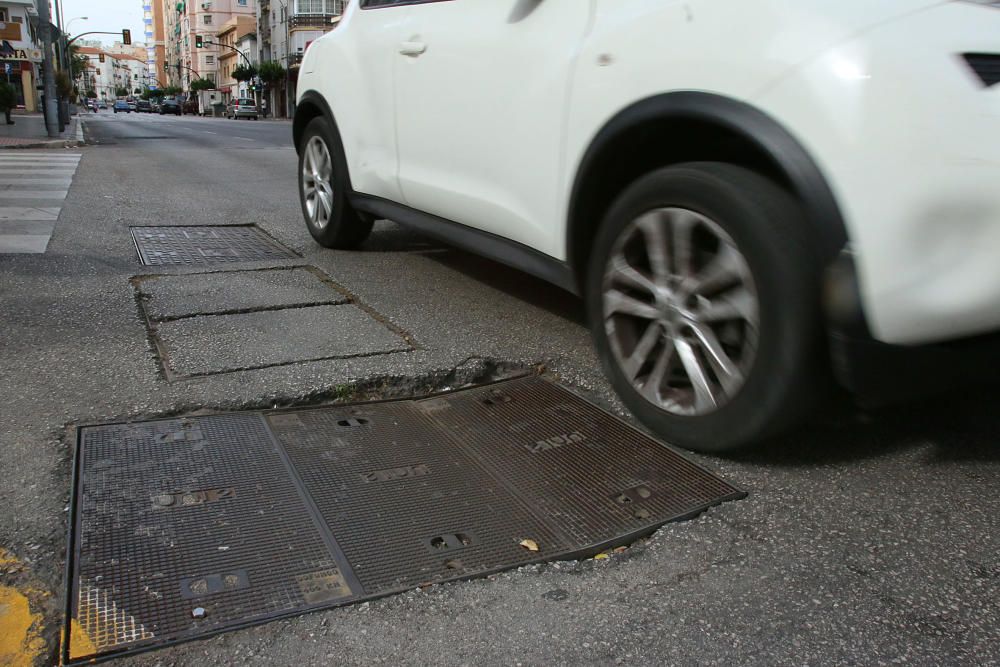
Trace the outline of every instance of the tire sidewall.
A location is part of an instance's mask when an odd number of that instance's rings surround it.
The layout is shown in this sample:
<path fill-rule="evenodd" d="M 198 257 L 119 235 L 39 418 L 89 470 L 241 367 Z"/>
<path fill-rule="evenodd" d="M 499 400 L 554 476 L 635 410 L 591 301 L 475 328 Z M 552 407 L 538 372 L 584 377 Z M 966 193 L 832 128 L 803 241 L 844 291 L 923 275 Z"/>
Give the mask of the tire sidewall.
<path fill-rule="evenodd" d="M 717 163 L 694 163 L 661 169 L 637 180 L 610 208 L 597 234 L 587 277 L 586 299 L 589 323 L 602 363 L 616 391 L 639 420 L 678 446 L 713 452 L 734 450 L 768 434 L 771 417 L 794 389 L 815 335 L 817 285 L 807 257 L 790 257 L 772 240 L 774 216 L 786 218 L 796 213 L 776 201 L 768 203 L 726 181 L 712 166 Z M 603 308 L 603 275 L 609 251 L 626 226 L 648 210 L 672 206 L 695 210 L 718 224 L 732 239 L 748 263 L 755 284 L 759 305 L 758 347 L 744 386 L 723 407 L 707 415 L 692 417 L 671 414 L 646 401 L 623 374 L 611 351 L 604 329 Z M 758 177 L 760 188 L 776 186 Z"/>

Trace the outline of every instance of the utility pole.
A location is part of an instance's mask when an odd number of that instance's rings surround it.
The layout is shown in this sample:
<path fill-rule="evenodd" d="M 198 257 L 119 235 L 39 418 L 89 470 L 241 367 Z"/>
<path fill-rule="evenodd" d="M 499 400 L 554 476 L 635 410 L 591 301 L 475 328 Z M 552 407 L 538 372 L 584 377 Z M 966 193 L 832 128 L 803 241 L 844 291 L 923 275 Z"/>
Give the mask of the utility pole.
<path fill-rule="evenodd" d="M 43 75 L 43 87 L 45 99 L 45 123 L 49 138 L 58 138 L 60 134 L 55 82 L 51 32 L 51 21 L 48 0 L 36 0 L 36 7 L 39 18 L 39 30 L 44 52 L 43 62 L 44 66 Z"/>

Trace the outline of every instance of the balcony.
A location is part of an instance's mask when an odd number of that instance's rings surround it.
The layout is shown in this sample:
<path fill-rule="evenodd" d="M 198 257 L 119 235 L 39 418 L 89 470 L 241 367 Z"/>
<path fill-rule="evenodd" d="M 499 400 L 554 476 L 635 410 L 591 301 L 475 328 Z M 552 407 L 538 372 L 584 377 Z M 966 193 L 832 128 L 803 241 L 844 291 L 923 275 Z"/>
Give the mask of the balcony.
<path fill-rule="evenodd" d="M 294 15 L 289 18 L 289 28 L 293 30 L 297 28 L 328 29 L 332 27 L 331 20 L 340 15 L 328 14 L 322 15 Z"/>

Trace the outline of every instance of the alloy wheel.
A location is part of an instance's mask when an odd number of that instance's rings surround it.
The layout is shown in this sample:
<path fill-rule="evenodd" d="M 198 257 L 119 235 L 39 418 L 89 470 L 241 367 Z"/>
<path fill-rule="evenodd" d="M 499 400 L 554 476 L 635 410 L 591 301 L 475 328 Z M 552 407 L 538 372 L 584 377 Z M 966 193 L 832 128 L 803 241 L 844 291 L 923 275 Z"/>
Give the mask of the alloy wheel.
<path fill-rule="evenodd" d="M 708 414 L 722 407 L 741 390 L 752 366 L 757 348 L 759 324 L 759 299 L 747 261 L 730 236 L 717 223 L 700 213 L 677 206 L 650 210 L 627 225 L 614 244 L 606 263 L 602 284 L 602 307 L 605 333 L 618 368 L 641 397 L 663 410 L 674 415 L 693 416 Z"/>
<path fill-rule="evenodd" d="M 317 229 L 324 229 L 332 218 L 334 203 L 334 192 L 332 184 L 333 165 L 329 150 L 324 140 L 318 136 L 313 136 L 308 142 L 305 148 L 302 166 L 302 192 L 309 221 Z"/>

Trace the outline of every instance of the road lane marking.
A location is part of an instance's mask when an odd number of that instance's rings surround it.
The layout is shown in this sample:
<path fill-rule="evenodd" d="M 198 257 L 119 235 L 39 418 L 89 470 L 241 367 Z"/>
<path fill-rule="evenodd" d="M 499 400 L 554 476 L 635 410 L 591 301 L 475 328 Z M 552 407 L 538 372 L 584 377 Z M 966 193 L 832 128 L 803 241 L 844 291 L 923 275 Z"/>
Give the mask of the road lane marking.
<path fill-rule="evenodd" d="M 59 207 L 30 207 L 0 206 L 0 222 L 11 220 L 26 221 L 53 221 L 57 220 L 60 209 Z"/>
<path fill-rule="evenodd" d="M 0 190 L 0 200 L 5 199 L 65 199 L 69 190 L 32 190 L 4 191 Z"/>

